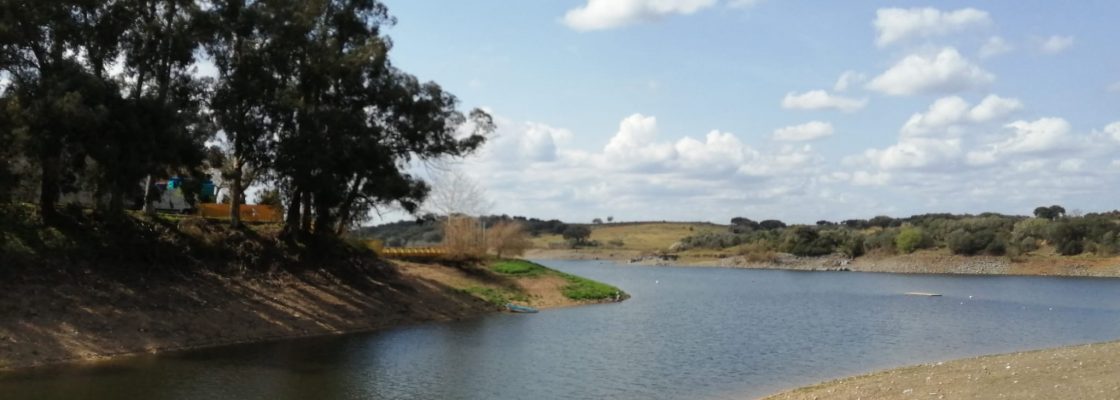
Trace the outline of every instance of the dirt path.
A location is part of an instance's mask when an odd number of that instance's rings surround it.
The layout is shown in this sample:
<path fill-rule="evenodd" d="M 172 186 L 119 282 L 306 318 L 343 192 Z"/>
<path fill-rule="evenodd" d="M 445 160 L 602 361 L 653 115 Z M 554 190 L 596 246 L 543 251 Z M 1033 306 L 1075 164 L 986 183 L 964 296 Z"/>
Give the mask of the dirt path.
<path fill-rule="evenodd" d="M 919 365 L 837 380 L 770 396 L 766 400 L 860 399 L 1034 399 L 1072 400 L 1091 399 L 1120 399 L 1120 342 L 1105 343 L 981 357 L 941 363 Z"/>

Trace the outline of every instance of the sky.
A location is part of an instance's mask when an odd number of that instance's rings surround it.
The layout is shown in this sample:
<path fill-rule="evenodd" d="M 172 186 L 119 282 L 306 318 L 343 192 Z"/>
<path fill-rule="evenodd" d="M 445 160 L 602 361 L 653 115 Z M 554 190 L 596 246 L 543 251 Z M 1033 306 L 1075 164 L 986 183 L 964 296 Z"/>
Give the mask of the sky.
<path fill-rule="evenodd" d="M 1119 1 L 913 2 L 858 1 L 826 2 L 763 0 L 478 0 L 454 2 L 383 0 L 399 22 L 387 32 L 395 44 L 390 57 L 398 67 L 457 94 L 464 110 L 479 107 L 491 113 L 499 126 L 482 150 L 454 165 L 479 183 L 493 202 L 492 213 L 581 222 L 611 216 L 617 221 L 658 220 L 726 222 L 735 216 L 800 223 L 939 212 L 1028 214 L 1039 205 L 1059 204 L 1072 211 L 1091 212 L 1120 208 L 1120 52 Z"/>

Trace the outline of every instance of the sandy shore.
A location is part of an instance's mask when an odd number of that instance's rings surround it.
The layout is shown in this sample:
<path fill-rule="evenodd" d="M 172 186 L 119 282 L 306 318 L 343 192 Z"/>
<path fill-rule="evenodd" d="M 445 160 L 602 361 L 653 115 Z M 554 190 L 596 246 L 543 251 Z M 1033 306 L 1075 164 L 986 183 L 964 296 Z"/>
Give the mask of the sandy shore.
<path fill-rule="evenodd" d="M 766 400 L 860 399 L 867 400 L 882 399 L 1120 399 L 1120 342 L 1105 343 L 981 357 L 901 368 L 827 382 L 766 397 Z"/>

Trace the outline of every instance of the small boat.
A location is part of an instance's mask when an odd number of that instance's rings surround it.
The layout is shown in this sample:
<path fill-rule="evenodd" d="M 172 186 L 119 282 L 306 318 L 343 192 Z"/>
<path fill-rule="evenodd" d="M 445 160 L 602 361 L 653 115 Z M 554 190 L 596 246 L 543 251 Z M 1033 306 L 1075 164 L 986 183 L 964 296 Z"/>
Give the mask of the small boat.
<path fill-rule="evenodd" d="M 921 292 L 906 292 L 905 295 L 914 296 L 936 297 L 939 297 L 943 295 L 937 293 Z"/>
<path fill-rule="evenodd" d="M 510 312 L 517 313 L 538 313 L 539 311 L 533 307 L 523 306 L 510 303 L 505 306 Z"/>

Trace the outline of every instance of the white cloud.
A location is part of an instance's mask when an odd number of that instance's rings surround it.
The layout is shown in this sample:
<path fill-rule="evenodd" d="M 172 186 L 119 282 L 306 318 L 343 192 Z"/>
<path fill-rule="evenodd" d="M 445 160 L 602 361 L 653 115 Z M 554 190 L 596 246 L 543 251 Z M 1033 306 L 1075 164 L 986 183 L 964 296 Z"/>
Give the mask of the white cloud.
<path fill-rule="evenodd" d="M 1067 159 L 1062 161 L 1058 166 L 1059 171 L 1068 172 L 1076 172 L 1081 171 L 1087 160 L 1076 158 L 1072 159 Z"/>
<path fill-rule="evenodd" d="M 834 85 L 833 90 L 837 92 L 842 92 L 855 85 L 866 81 L 866 75 L 853 71 L 845 71 L 837 80 L 837 81 Z"/>
<path fill-rule="evenodd" d="M 1040 42 L 1040 49 L 1044 52 L 1050 54 L 1057 54 L 1071 47 L 1074 43 L 1074 36 L 1062 36 L 1054 35 Z"/>
<path fill-rule="evenodd" d="M 874 25 L 877 31 L 876 45 L 883 47 L 914 38 L 922 38 L 947 35 L 975 27 L 989 25 L 991 20 L 987 12 L 971 8 L 945 12 L 932 8 L 887 8 L 877 10 Z"/>
<path fill-rule="evenodd" d="M 1111 137 L 1114 141 L 1120 142 L 1120 121 L 1111 123 L 1104 128 L 1104 132 Z"/>
<path fill-rule="evenodd" d="M 980 47 L 979 56 L 982 58 L 988 58 L 1013 51 L 1014 47 L 999 36 L 992 36 Z"/>
<path fill-rule="evenodd" d="M 995 163 L 1010 156 L 1030 154 L 1037 155 L 1043 155 L 1054 151 L 1076 147 L 1080 145 L 1079 139 L 1071 134 L 1071 125 L 1065 120 L 1061 118 L 1043 118 L 1030 122 L 1021 120 L 1010 123 L 1005 126 L 1011 132 L 1005 138 L 985 146 L 982 150 L 970 151 L 967 157 L 970 164 L 977 165 L 986 165 Z"/>
<path fill-rule="evenodd" d="M 1118 81 L 1108 86 L 1107 90 L 1111 92 L 1118 93 L 1120 93 L 1120 81 Z"/>
<path fill-rule="evenodd" d="M 900 132 L 905 136 L 920 136 L 935 133 L 941 133 L 956 134 L 960 127 L 967 125 L 987 123 L 1007 116 L 1021 109 L 1023 105 L 1018 99 L 1001 97 L 996 95 L 988 95 L 978 105 L 970 108 L 970 104 L 962 98 L 955 96 L 944 97 L 935 101 L 926 112 L 913 114 L 903 126 Z"/>
<path fill-rule="evenodd" d="M 1021 109 L 1024 106 L 1020 100 L 1013 98 L 1005 98 L 994 95 L 989 95 L 982 100 L 978 105 L 969 111 L 968 118 L 974 122 L 980 123 L 992 121 L 1001 118 Z"/>
<path fill-rule="evenodd" d="M 915 54 L 907 56 L 882 74 L 876 77 L 868 84 L 867 88 L 889 95 L 899 96 L 923 93 L 948 93 L 974 89 L 987 85 L 995 80 L 995 76 L 966 59 L 954 48 L 946 47 L 935 55 Z"/>
<path fill-rule="evenodd" d="M 655 20 L 674 14 L 687 15 L 715 5 L 718 0 L 589 0 L 586 5 L 568 11 L 562 20 L 570 28 L 580 31 L 588 31 L 610 29 L 625 26 L 637 22 Z"/>
<path fill-rule="evenodd" d="M 809 141 L 832 135 L 834 132 L 832 125 L 828 122 L 812 121 L 804 124 L 785 127 L 775 130 L 772 136 L 774 140 L 783 141 Z"/>
<path fill-rule="evenodd" d="M 852 184 L 859 186 L 884 186 L 890 183 L 891 176 L 889 173 L 880 171 L 880 172 L 873 173 L 866 171 L 858 171 L 850 176 Z"/>
<path fill-rule="evenodd" d="M 684 168 L 693 169 L 735 169 L 753 154 L 753 150 L 748 149 L 734 134 L 713 130 L 707 134 L 704 142 L 688 137 L 682 138 L 674 146 L 678 159 L 679 164 Z"/>
<path fill-rule="evenodd" d="M 657 124 L 656 117 L 639 114 L 633 114 L 620 122 L 619 130 L 610 140 L 604 148 L 604 154 L 609 158 L 620 163 L 624 166 L 649 165 L 656 165 L 676 157 L 675 148 L 669 143 L 656 143 L 657 133 Z"/>
<path fill-rule="evenodd" d="M 833 109 L 845 112 L 853 112 L 864 108 L 867 104 L 867 99 L 857 99 L 834 95 L 830 94 L 823 90 L 814 90 L 799 94 L 791 91 L 784 96 L 782 103 L 782 107 L 788 109 L 816 110 L 825 109 Z"/>
<path fill-rule="evenodd" d="M 877 149 L 870 149 L 865 152 L 864 157 L 879 168 L 883 170 L 921 169 L 947 166 L 952 161 L 960 157 L 962 153 L 961 140 L 956 138 L 943 139 L 929 138 L 903 138 L 896 144 L 881 150 Z"/>

